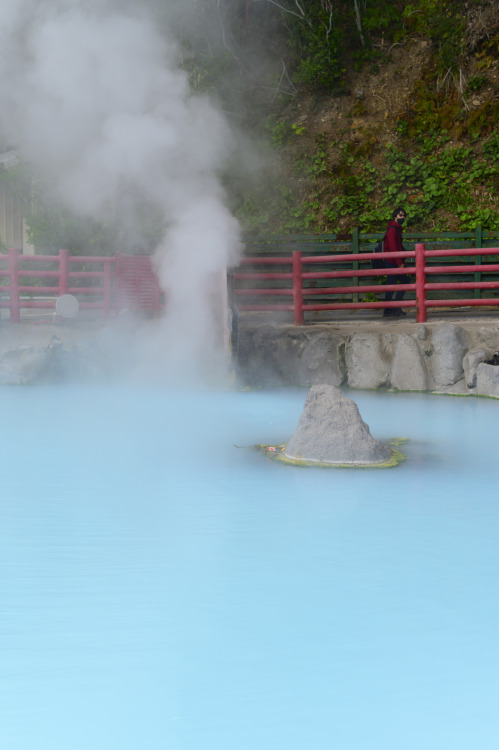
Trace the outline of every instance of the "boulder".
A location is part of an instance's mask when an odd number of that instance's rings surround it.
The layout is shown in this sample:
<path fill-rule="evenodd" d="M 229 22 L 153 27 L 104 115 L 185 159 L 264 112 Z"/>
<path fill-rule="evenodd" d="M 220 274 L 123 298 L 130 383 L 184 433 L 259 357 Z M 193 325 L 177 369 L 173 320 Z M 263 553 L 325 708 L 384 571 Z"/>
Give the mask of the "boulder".
<path fill-rule="evenodd" d="M 450 324 L 445 324 L 435 328 L 433 332 L 432 341 L 433 353 L 431 357 L 431 371 L 435 387 L 442 386 L 451 385 L 462 379 L 464 374 L 463 365 L 463 359 L 467 349 L 467 336 L 465 331 L 458 326 Z"/>
<path fill-rule="evenodd" d="M 463 365 L 466 384 L 470 389 L 476 386 L 477 369 L 479 364 L 490 361 L 493 356 L 493 352 L 488 349 L 480 347 L 476 347 L 469 350 L 463 360 Z"/>
<path fill-rule="evenodd" d="M 357 405 L 333 386 L 323 384 L 314 386 L 309 391 L 296 431 L 288 443 L 284 451 L 284 457 L 289 459 L 330 464 L 368 465 L 386 462 L 391 458 L 392 452 L 389 447 L 371 436 L 368 425 L 362 420 Z"/>
<path fill-rule="evenodd" d="M 335 386 L 341 385 L 345 379 L 344 352 L 345 347 L 343 338 L 332 333 L 320 332 L 319 334 L 309 338 L 305 341 L 297 367 L 297 382 L 301 385 L 327 384 Z"/>
<path fill-rule="evenodd" d="M 480 327 L 477 333 L 477 337 L 479 344 L 495 352 L 499 349 L 499 327 L 497 324 L 494 326 L 490 326 L 486 327 L 484 326 Z"/>
<path fill-rule="evenodd" d="M 42 379 L 46 371 L 53 356 L 53 349 L 50 347 L 39 348 L 20 347 L 6 351 L 3 350 L 0 362 L 0 385 L 24 385 L 33 383 Z"/>
<path fill-rule="evenodd" d="M 480 363 L 477 367 L 476 374 L 476 380 L 477 394 L 482 396 L 499 397 L 499 366 L 496 366 L 484 363 Z"/>
<path fill-rule="evenodd" d="M 384 343 L 381 336 L 374 334 L 353 334 L 346 348 L 345 358 L 348 376 L 348 385 L 353 388 L 364 389 L 375 389 L 387 385 L 389 378 L 389 359 L 385 352 Z"/>
<path fill-rule="evenodd" d="M 311 329 L 269 324 L 258 327 L 254 330 L 240 329 L 237 356 L 238 367 L 246 382 L 251 385 L 310 385 L 324 383 L 339 385 L 345 380 L 345 369 L 344 358 L 345 338 L 318 326 Z"/>
<path fill-rule="evenodd" d="M 392 387 L 401 390 L 412 390 L 423 391 L 427 389 L 427 372 L 424 360 L 419 347 L 414 338 L 407 334 L 400 334 L 396 338 L 390 377 Z"/>
<path fill-rule="evenodd" d="M 283 328 L 271 325 L 265 325 L 257 328 L 254 332 L 241 330 L 240 335 L 238 357 L 239 365 L 247 383 L 251 385 L 287 385 L 296 383 L 296 363 L 300 357 L 302 345 L 302 334 L 291 327 L 284 328 L 286 332 L 283 336 Z"/>

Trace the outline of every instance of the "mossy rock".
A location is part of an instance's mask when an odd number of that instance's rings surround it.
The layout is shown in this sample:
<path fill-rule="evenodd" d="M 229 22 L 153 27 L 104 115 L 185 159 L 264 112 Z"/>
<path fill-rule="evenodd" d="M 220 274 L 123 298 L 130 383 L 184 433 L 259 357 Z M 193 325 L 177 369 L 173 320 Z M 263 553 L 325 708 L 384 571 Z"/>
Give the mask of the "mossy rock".
<path fill-rule="evenodd" d="M 253 448 L 265 454 L 269 459 L 289 465 L 304 467 L 333 468 L 366 469 L 393 468 L 406 460 L 406 456 L 396 447 L 407 440 L 403 438 L 393 438 L 389 443 L 391 454 L 389 458 L 382 462 L 369 464 L 347 463 L 328 463 L 316 461 L 305 460 L 301 460 L 297 458 L 290 459 L 284 455 L 286 444 L 275 445 L 261 444 L 253 446 Z"/>

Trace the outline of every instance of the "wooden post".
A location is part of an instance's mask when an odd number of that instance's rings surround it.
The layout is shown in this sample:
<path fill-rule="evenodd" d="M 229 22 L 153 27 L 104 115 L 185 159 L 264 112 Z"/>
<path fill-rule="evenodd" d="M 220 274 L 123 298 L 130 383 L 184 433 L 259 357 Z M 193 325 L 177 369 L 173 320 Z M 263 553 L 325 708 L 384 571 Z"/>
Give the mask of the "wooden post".
<path fill-rule="evenodd" d="M 19 251 L 14 248 L 9 248 L 9 290 L 10 312 L 10 321 L 13 323 L 20 323 L 20 307 L 19 284 L 19 266 L 18 261 Z"/>
<path fill-rule="evenodd" d="M 416 263 L 416 296 L 417 322 L 422 323 L 426 322 L 426 317 L 425 274 L 425 245 L 418 243 L 415 245 Z"/>
<path fill-rule="evenodd" d="M 299 326 L 303 325 L 304 319 L 303 301 L 302 280 L 302 251 L 293 251 L 293 269 L 292 273 L 293 285 L 294 321 L 295 325 Z"/>

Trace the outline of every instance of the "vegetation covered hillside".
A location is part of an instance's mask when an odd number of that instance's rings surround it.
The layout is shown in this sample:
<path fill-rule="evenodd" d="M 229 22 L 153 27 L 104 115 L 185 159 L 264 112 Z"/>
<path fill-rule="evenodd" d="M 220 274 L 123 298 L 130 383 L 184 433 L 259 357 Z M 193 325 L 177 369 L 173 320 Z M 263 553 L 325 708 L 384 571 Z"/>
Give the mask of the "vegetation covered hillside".
<path fill-rule="evenodd" d="M 237 110 L 251 136 L 258 135 L 266 167 L 260 166 L 252 180 L 242 176 L 229 182 L 236 212 L 246 230 L 259 233 L 346 232 L 359 225 L 363 231 L 380 230 L 393 206 L 406 205 L 411 229 L 468 230 L 480 224 L 489 229 L 499 229 L 499 208 L 497 196 L 499 185 L 499 0 L 390 0 L 310 0 L 307 5 L 296 0 L 245 2 L 245 20 L 238 16 L 238 40 L 247 54 L 251 46 L 247 39 L 258 32 L 273 53 L 273 65 L 266 65 L 265 74 L 272 69 L 272 80 L 246 79 L 246 103 Z M 239 52 L 238 56 L 249 69 L 252 63 Z M 251 23 L 258 5 L 260 15 Z"/>
<path fill-rule="evenodd" d="M 403 205 L 408 213 L 408 226 L 413 229 L 452 230 L 473 229 L 478 223 L 488 230 L 499 230 L 499 128 L 499 0 L 189 0 L 149 0 L 144 4 L 154 16 L 154 27 L 164 31 L 172 57 L 188 76 L 194 93 L 211 97 L 232 123 L 236 146 L 227 143 L 227 162 L 220 165 L 231 209 L 246 232 L 258 235 L 301 233 L 347 233 L 357 226 L 363 231 L 381 231 L 394 206 Z M 0 170 L 0 178 L 23 206 L 31 243 L 42 253 L 65 246 L 73 253 L 153 252 L 165 231 L 164 214 L 133 185 L 126 184 L 102 224 L 51 202 L 45 179 L 31 173 L 30 165 L 20 163 L 18 167 Z"/>

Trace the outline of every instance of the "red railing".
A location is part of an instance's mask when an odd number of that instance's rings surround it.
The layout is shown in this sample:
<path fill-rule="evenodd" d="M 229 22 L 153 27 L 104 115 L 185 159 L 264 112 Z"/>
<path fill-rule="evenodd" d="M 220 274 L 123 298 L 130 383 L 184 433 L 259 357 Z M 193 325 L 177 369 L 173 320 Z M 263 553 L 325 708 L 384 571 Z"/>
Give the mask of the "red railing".
<path fill-rule="evenodd" d="M 56 255 L 24 255 L 15 249 L 10 249 L 8 255 L 0 256 L 0 308 L 9 309 L 11 322 L 20 322 L 22 309 L 55 310 L 57 298 L 64 294 L 71 294 L 78 300 L 79 308 L 98 311 L 106 318 L 125 309 L 137 309 L 149 311 L 157 316 L 164 305 L 164 298 L 149 256 L 125 256 L 118 253 L 114 256 L 71 256 L 67 250 L 62 250 Z"/>
<path fill-rule="evenodd" d="M 236 306 L 240 311 L 291 311 L 296 325 L 302 325 L 307 312 L 343 310 L 381 309 L 401 306 L 399 301 L 384 302 L 385 291 L 407 291 L 411 297 L 403 300 L 403 307 L 416 309 L 418 322 L 426 322 L 428 308 L 475 306 L 499 306 L 499 296 L 481 297 L 484 290 L 499 290 L 499 262 L 482 262 L 485 256 L 499 256 L 499 248 L 444 249 L 426 250 L 425 244 L 416 244 L 415 251 L 386 254 L 370 253 L 306 256 L 300 250 L 287 257 L 245 258 L 233 275 Z M 65 294 L 75 295 L 81 309 L 95 310 L 108 317 L 125 309 L 146 310 L 157 316 L 166 303 L 149 256 L 71 256 L 67 250 L 61 250 L 58 255 L 23 255 L 13 248 L 7 255 L 0 256 L 0 308 L 9 309 L 11 322 L 20 322 L 22 309 L 55 309 L 57 298 Z M 372 259 L 391 258 L 395 256 L 408 259 L 411 264 L 406 267 L 374 270 L 370 267 Z M 402 274 L 413 277 L 414 281 L 407 284 L 386 283 L 380 286 L 379 276 L 395 277 Z M 448 258 L 470 259 L 471 263 L 444 264 Z M 276 270 L 244 272 L 244 268 L 250 266 L 272 268 Z M 261 285 L 255 288 L 243 288 L 243 284 L 254 281 Z M 473 276 L 473 281 L 458 280 L 464 275 Z M 469 289 L 473 297 L 463 297 L 462 293 Z M 461 292 L 461 296 L 451 295 L 452 291 Z M 361 295 L 370 295 L 371 299 L 361 299 Z M 346 296 L 350 301 L 341 300 Z"/>
<path fill-rule="evenodd" d="M 242 261 L 241 266 L 287 266 L 290 270 L 270 272 L 246 272 L 238 269 L 233 275 L 235 284 L 234 293 L 236 301 L 245 297 L 290 297 L 290 302 L 256 302 L 237 304 L 238 311 L 293 311 L 295 325 L 303 325 L 305 312 L 359 309 L 380 309 L 394 307 L 416 308 L 418 322 L 426 322 L 428 307 L 499 306 L 499 297 L 484 298 L 476 296 L 470 299 L 458 297 L 428 298 L 428 294 L 440 291 L 474 290 L 476 294 L 481 294 L 481 290 L 499 289 L 499 278 L 488 281 L 476 280 L 477 274 L 499 274 L 499 263 L 482 263 L 482 256 L 499 256 L 499 248 L 427 250 L 424 244 L 416 244 L 415 251 L 395 253 L 368 253 L 337 255 L 304 256 L 301 251 L 294 251 L 289 258 L 265 257 L 247 258 Z M 314 303 L 313 298 L 319 296 L 323 297 L 347 295 L 357 298 L 360 294 L 383 295 L 387 291 L 403 291 L 412 293 L 414 298 L 387 302 L 383 300 L 322 302 Z M 361 264 L 377 259 L 396 257 L 406 258 L 415 263 L 404 268 L 374 269 L 368 267 L 362 268 Z M 414 276 L 414 283 L 404 284 L 358 283 L 365 279 L 377 279 L 381 276 L 394 277 L 398 275 Z M 474 257 L 474 264 L 452 265 L 430 265 L 430 260 L 447 257 Z M 475 281 L 427 281 L 427 275 L 475 275 Z M 279 280 L 280 287 L 243 288 L 239 283 L 251 281 L 266 282 Z M 339 279 L 352 280 L 350 285 L 340 286 L 336 285 L 313 287 L 317 281 L 335 282 Z M 314 265 L 320 265 L 327 270 L 313 271 L 304 270 Z M 357 266 L 340 270 L 339 264 Z"/>

